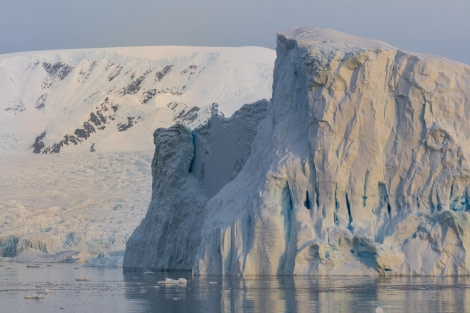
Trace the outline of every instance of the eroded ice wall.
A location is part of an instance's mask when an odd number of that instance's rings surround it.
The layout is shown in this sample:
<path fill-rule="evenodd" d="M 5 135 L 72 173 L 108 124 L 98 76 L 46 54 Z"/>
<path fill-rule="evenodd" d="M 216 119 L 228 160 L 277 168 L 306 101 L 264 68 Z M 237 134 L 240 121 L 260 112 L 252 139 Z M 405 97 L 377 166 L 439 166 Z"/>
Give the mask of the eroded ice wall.
<path fill-rule="evenodd" d="M 193 131 L 181 125 L 157 129 L 154 133 L 155 152 L 152 164 L 152 198 L 146 216 L 127 242 L 124 263 L 125 267 L 141 267 L 165 269 L 190 270 L 193 265 L 195 253 L 200 243 L 201 228 L 206 217 L 205 205 L 208 199 L 236 176 L 248 158 L 251 152 L 251 143 L 256 134 L 258 123 L 265 117 L 268 101 L 261 100 L 251 104 L 247 104 L 237 111 L 232 117 L 227 119 L 220 116 L 211 117 L 208 124 Z"/>
<path fill-rule="evenodd" d="M 206 192 L 207 200 L 202 209 L 199 246 L 193 248 L 193 272 L 203 274 L 277 274 L 468 275 L 470 266 L 466 252 L 470 247 L 466 234 L 470 229 L 468 217 L 470 176 L 469 163 L 470 67 L 438 57 L 422 55 L 399 50 L 379 41 L 364 39 L 329 30 L 294 28 L 278 34 L 272 103 L 269 107 L 267 117 L 258 127 L 249 158 L 234 178 L 214 194 Z M 173 214 L 182 214 L 182 209 Z"/>

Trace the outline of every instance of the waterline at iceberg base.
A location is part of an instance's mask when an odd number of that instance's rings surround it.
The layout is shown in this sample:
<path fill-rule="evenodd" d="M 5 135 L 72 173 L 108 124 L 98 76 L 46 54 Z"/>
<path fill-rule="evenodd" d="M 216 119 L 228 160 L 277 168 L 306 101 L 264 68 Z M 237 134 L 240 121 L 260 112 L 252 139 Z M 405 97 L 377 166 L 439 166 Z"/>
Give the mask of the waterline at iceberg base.
<path fill-rule="evenodd" d="M 215 117 L 205 126 L 193 132 L 181 126 L 157 130 L 154 135 L 156 147 L 152 168 L 153 182 L 152 199 L 146 216 L 127 242 L 124 267 L 191 270 L 196 274 L 258 275 L 264 274 L 331 275 L 468 275 L 470 270 L 470 240 L 467 234 L 470 230 L 470 66 L 438 57 L 403 51 L 379 41 L 360 38 L 330 30 L 295 28 L 278 33 L 272 99 L 245 106 L 230 119 Z"/>

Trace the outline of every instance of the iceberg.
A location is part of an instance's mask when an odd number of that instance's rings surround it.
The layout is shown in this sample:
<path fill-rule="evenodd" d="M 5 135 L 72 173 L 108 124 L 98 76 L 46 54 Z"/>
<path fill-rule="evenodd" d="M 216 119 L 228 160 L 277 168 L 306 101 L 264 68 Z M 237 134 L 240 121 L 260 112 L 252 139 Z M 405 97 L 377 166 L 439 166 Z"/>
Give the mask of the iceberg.
<path fill-rule="evenodd" d="M 156 148 L 152 165 L 152 198 L 147 215 L 127 242 L 123 266 L 191 270 L 194 274 L 261 275 L 468 275 L 470 270 L 470 242 L 466 234 L 470 228 L 470 144 L 470 67 L 444 58 L 400 50 L 380 41 L 361 38 L 331 30 L 297 27 L 278 33 L 272 98 L 269 103 L 261 102 L 245 106 L 230 119 L 212 118 L 207 125 L 192 132 L 180 125 L 157 130 L 154 135 Z"/>

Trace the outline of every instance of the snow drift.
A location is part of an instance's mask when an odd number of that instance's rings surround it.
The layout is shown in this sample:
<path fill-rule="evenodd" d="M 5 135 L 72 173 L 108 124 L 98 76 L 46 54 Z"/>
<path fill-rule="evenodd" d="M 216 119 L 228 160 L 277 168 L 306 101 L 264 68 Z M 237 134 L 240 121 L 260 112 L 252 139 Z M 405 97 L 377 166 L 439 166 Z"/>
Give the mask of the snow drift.
<path fill-rule="evenodd" d="M 127 243 L 123 266 L 192 270 L 198 274 L 236 274 L 247 275 L 270 274 L 429 275 L 468 275 L 470 268 L 468 231 L 470 204 L 469 138 L 470 134 L 470 67 L 446 59 L 403 51 L 379 41 L 359 38 L 329 30 L 294 28 L 278 33 L 272 100 L 263 121 L 249 114 L 235 115 L 231 121 L 257 119 L 261 122 L 251 124 L 253 137 L 232 131 L 221 131 L 212 121 L 207 127 L 205 136 L 178 126 L 155 132 L 156 149 L 152 168 L 154 179 L 152 200 L 146 217 Z M 235 158 L 237 166 L 216 166 L 214 161 Z M 240 155 L 234 156 L 231 151 L 242 142 L 252 142 L 250 149 L 240 148 Z M 226 178 L 214 188 L 208 182 L 215 173 Z M 221 144 L 232 149 L 221 149 Z"/>

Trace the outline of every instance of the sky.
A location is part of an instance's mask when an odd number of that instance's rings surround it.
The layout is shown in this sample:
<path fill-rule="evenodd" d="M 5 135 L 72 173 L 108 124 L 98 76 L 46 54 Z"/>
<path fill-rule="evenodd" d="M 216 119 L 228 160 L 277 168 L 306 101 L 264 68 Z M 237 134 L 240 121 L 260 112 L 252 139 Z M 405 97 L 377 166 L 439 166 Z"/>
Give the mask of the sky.
<path fill-rule="evenodd" d="M 295 26 L 306 26 L 333 29 L 364 37 L 379 39 L 401 49 L 440 55 L 470 65 L 470 0 L 262 0 L 79 0 L 0 0 L 0 53 L 61 49 L 167 45 L 213 46 L 261 46 L 275 49 L 277 32 Z"/>

